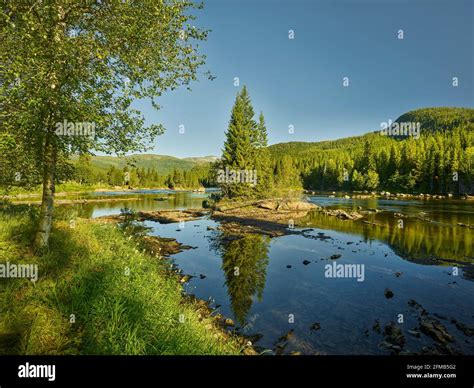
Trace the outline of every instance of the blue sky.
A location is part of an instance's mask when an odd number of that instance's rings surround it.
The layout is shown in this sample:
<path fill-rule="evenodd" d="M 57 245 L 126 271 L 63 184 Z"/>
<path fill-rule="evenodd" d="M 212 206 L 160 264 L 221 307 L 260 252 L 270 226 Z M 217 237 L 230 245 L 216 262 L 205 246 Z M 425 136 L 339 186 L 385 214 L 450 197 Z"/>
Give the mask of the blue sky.
<path fill-rule="evenodd" d="M 162 123 L 168 130 L 156 139 L 154 150 L 150 152 L 181 157 L 191 156 L 220 155 L 231 110 L 238 88 L 234 86 L 234 77 L 240 77 L 240 86 L 247 85 L 256 112 L 263 111 L 266 119 L 270 144 L 291 141 L 316 141 L 357 135 L 381 128 L 379 124 L 412 109 L 433 106 L 455 106 L 474 107 L 474 2 L 470 0 L 332 0 L 206 0 L 204 10 L 197 11 L 195 24 L 211 30 L 208 41 L 202 44 L 202 52 L 207 55 L 207 62 L 201 73 L 209 69 L 217 78 L 211 82 L 203 75 L 193 84 L 191 93 L 184 88 L 166 94 L 159 101 L 163 109 L 156 111 L 145 101 L 136 102 L 136 106 L 143 111 L 148 123 Z M 452 87 L 452 77 L 459 77 L 459 87 Z M 404 30 L 404 40 L 397 39 L 397 31 Z M 349 87 L 343 87 L 343 77 L 349 77 Z M 288 38 L 288 30 L 294 30 L 294 40 Z M 294 134 L 289 134 L 288 125 L 294 125 Z M 185 133 L 179 134 L 179 125 L 184 125 Z"/>

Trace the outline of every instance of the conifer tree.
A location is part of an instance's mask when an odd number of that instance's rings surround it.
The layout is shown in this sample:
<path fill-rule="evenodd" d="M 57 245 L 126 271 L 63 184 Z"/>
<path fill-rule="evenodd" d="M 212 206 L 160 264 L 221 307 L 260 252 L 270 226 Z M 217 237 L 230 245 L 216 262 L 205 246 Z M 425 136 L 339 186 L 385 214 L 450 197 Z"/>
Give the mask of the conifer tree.
<path fill-rule="evenodd" d="M 271 194 L 273 187 L 273 171 L 270 154 L 268 148 L 268 141 L 267 132 L 264 115 L 263 115 L 262 111 L 259 116 L 259 121 L 257 126 L 255 144 L 256 145 L 255 162 L 257 173 L 257 185 L 255 189 L 256 197 L 263 198 Z"/>
<path fill-rule="evenodd" d="M 273 181 L 274 169 L 268 147 L 267 130 L 263 113 L 260 113 L 258 123 L 254 119 L 254 111 L 246 86 L 237 96 L 232 111 L 225 142 L 221 162 L 219 166 L 221 174 L 217 174 L 218 182 L 225 196 L 231 198 L 239 197 L 244 198 L 265 198 L 273 191 Z M 250 179 L 236 177 L 232 174 L 245 171 L 252 175 Z M 231 181 L 236 178 L 237 182 Z"/>

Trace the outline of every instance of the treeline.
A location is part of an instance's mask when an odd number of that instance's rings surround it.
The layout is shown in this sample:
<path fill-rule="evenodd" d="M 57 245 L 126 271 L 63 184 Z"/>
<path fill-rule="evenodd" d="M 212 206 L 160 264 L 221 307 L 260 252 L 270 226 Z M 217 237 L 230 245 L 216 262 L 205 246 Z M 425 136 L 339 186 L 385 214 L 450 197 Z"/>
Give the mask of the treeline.
<path fill-rule="evenodd" d="M 327 191 L 392 191 L 409 193 L 452 194 L 471 193 L 474 189 L 474 109 L 462 108 L 427 108 L 408 112 L 389 125 L 388 130 L 383 129 L 361 136 L 315 143 L 291 142 L 267 147 L 267 133 L 262 113 L 259 122 L 254 121 L 254 112 L 246 87 L 237 96 L 232 111 L 221 160 L 214 167 L 217 172 L 217 181 L 225 197 L 267 197 L 293 189 L 303 189 Z M 240 179 L 254 169 L 253 180 Z M 226 174 L 221 174 L 225 168 Z"/>
<path fill-rule="evenodd" d="M 435 193 L 471 193 L 474 188 L 474 110 L 462 108 L 429 108 L 407 113 L 396 121 L 421 122 L 421 135 L 417 138 L 410 136 L 394 138 L 377 132 L 358 137 L 318 143 L 286 143 L 270 147 L 276 184 L 283 187 L 288 186 L 316 190 L 382 190 L 406 192 Z"/>
<path fill-rule="evenodd" d="M 75 164 L 75 173 L 72 179 L 79 183 L 89 185 L 100 184 L 98 185 L 141 187 L 195 188 L 202 187 L 207 187 L 211 185 L 211 167 L 209 163 L 197 164 L 189 170 L 174 168 L 172 172 L 165 175 L 159 174 L 157 169 L 141 167 L 125 166 L 122 169 L 112 165 L 106 170 L 98 168 L 92 165 L 90 156 L 82 156 L 79 157 Z"/>

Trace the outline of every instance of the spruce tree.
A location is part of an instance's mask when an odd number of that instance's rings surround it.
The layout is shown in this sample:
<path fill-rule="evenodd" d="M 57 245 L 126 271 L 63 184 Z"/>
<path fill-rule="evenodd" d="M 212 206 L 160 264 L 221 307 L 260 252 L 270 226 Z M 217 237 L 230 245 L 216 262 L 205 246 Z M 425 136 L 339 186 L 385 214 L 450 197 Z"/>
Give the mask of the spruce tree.
<path fill-rule="evenodd" d="M 217 175 L 218 182 L 223 192 L 224 196 L 231 198 L 240 197 L 252 197 L 254 194 L 253 185 L 249 182 L 242 182 L 243 178 L 238 176 L 238 173 L 246 170 L 252 172 L 255 168 L 255 155 L 256 129 L 257 125 L 253 118 L 254 112 L 246 87 L 244 86 L 241 92 L 238 93 L 231 113 L 231 117 L 226 135 L 220 169 Z"/>
<path fill-rule="evenodd" d="M 263 113 L 261 112 L 259 116 L 259 120 L 256 131 L 255 142 L 255 162 L 257 173 L 257 184 L 255 190 L 256 197 L 263 198 L 270 195 L 273 189 L 273 169 L 272 167 L 270 153 L 268 149 L 268 142 L 266 125 Z"/>

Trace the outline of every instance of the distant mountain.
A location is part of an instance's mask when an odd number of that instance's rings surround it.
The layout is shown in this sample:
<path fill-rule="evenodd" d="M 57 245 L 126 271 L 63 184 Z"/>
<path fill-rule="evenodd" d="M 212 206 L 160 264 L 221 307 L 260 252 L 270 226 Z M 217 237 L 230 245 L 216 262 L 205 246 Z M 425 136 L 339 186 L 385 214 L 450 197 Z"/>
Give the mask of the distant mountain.
<path fill-rule="evenodd" d="M 211 156 L 199 157 L 179 158 L 165 155 L 147 154 L 140 154 L 122 157 L 110 156 L 93 156 L 91 162 L 93 167 L 103 170 L 108 170 L 112 166 L 121 169 L 127 165 L 134 167 L 156 170 L 161 175 L 166 175 L 173 171 L 175 168 L 185 171 L 192 169 L 194 166 L 212 162 L 216 160 L 218 157 Z"/>

